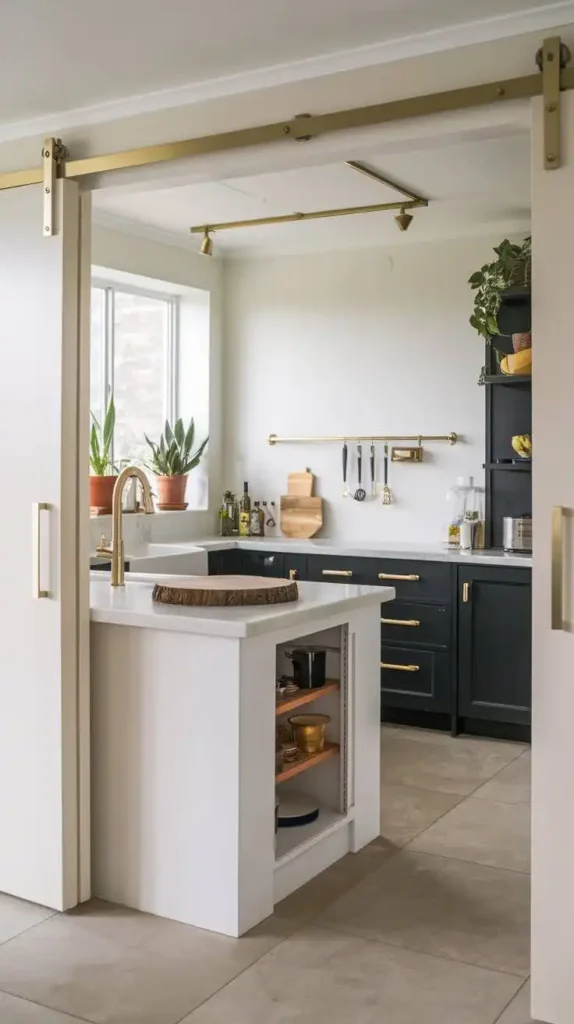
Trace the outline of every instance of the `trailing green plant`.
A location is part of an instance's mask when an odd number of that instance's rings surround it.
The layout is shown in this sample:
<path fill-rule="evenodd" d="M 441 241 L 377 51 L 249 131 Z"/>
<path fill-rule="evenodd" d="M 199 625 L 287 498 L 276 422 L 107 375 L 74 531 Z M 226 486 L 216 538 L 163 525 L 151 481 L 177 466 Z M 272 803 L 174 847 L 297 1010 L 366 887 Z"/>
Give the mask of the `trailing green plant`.
<path fill-rule="evenodd" d="M 192 455 L 192 450 L 195 434 L 195 427 L 193 417 L 186 431 L 181 417 L 173 426 L 166 420 L 164 431 L 160 437 L 159 443 L 154 442 L 145 435 L 145 439 L 152 452 L 152 457 L 147 466 L 156 476 L 176 476 L 189 474 L 199 463 L 209 438 L 205 439 Z"/>
<path fill-rule="evenodd" d="M 473 313 L 470 318 L 470 325 L 488 341 L 499 334 L 498 315 L 504 293 L 513 285 L 525 285 L 530 283 L 531 237 L 527 236 L 521 244 L 513 244 L 506 238 L 494 250 L 498 258 L 492 263 L 483 265 L 480 270 L 472 274 L 468 282 L 475 292 Z"/>
<path fill-rule="evenodd" d="M 111 395 L 104 416 L 103 426 L 102 427 L 92 412 L 92 424 L 90 438 L 90 465 L 94 476 L 101 476 L 112 475 L 116 472 L 116 468 L 112 461 L 112 446 L 116 419 L 115 402 Z"/>

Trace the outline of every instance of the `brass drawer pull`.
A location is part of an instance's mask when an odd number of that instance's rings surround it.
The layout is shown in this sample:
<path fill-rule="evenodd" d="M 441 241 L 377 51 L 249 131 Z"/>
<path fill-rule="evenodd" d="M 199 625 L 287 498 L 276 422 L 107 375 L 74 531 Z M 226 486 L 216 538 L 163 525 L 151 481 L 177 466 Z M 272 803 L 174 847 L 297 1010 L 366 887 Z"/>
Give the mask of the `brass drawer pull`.
<path fill-rule="evenodd" d="M 420 670 L 420 666 L 415 664 L 406 664 L 408 665 L 389 663 L 385 663 L 381 662 L 380 665 L 381 668 L 385 669 L 408 672 L 416 672 Z"/>
<path fill-rule="evenodd" d="M 289 580 L 293 581 L 297 579 L 298 577 L 298 571 L 296 568 L 293 568 L 289 569 Z"/>
<path fill-rule="evenodd" d="M 408 575 L 395 574 L 379 573 L 378 576 L 379 579 L 391 580 L 400 581 L 420 581 L 420 576 L 416 574 L 406 574 Z"/>
<path fill-rule="evenodd" d="M 326 569 L 328 570 L 322 570 L 322 575 L 330 576 L 334 576 L 351 577 L 353 574 L 351 570 L 339 570 L 331 569 L 333 570 Z"/>
<path fill-rule="evenodd" d="M 468 603 L 470 599 L 470 584 L 464 581 L 462 591 L 463 595 L 462 597 L 463 603 Z"/>
<path fill-rule="evenodd" d="M 387 625 L 401 626 L 412 627 L 420 627 L 420 620 L 410 619 L 399 619 L 381 618 L 381 623 Z"/>

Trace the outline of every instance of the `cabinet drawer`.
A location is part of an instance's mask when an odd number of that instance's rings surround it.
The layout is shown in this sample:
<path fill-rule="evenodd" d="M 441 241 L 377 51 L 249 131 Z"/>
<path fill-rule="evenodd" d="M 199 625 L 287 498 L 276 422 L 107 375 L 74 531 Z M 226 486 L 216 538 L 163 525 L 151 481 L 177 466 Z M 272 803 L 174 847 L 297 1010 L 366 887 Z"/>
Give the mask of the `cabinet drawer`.
<path fill-rule="evenodd" d="M 413 645 L 446 647 L 450 645 L 451 630 L 450 625 L 450 607 L 393 601 L 381 605 L 381 643 L 389 642 L 409 646 Z"/>
<path fill-rule="evenodd" d="M 368 559 L 365 568 L 365 578 L 362 582 L 374 585 L 387 585 L 395 588 L 397 599 L 412 601 L 424 600 L 441 601 L 449 605 L 451 601 L 451 565 L 447 563 L 408 560 Z"/>
<path fill-rule="evenodd" d="M 386 705 L 435 712 L 449 712 L 451 708 L 451 662 L 450 655 L 442 652 L 419 649 L 381 646 L 381 686 L 383 709 Z"/>

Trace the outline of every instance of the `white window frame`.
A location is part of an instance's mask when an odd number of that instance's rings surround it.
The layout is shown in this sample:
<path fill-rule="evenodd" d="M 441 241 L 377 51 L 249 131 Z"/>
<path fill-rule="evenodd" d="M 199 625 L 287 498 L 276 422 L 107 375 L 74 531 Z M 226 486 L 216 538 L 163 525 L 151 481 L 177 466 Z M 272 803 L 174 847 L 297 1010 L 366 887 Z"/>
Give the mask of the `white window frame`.
<path fill-rule="evenodd" d="M 93 277 L 90 286 L 104 291 L 103 327 L 103 339 L 102 378 L 100 382 L 101 406 L 104 411 L 114 388 L 115 316 L 115 296 L 116 292 L 138 295 L 163 301 L 167 304 L 167 343 L 164 354 L 165 360 L 164 388 L 163 401 L 164 418 L 172 423 L 176 420 L 178 412 L 178 398 L 179 330 L 180 322 L 179 299 L 177 295 Z M 112 462 L 115 455 L 112 449 Z"/>

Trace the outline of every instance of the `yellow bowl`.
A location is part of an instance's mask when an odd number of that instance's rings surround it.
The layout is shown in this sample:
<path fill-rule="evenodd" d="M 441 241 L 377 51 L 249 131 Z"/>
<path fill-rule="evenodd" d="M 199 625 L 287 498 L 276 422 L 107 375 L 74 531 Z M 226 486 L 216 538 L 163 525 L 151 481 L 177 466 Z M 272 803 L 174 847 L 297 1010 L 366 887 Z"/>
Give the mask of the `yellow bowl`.
<path fill-rule="evenodd" d="M 296 742 L 298 747 L 303 753 L 312 754 L 322 752 L 325 745 L 325 732 L 327 724 L 331 721 L 330 716 L 322 714 L 309 714 L 289 717 L 289 721 L 293 728 Z"/>

